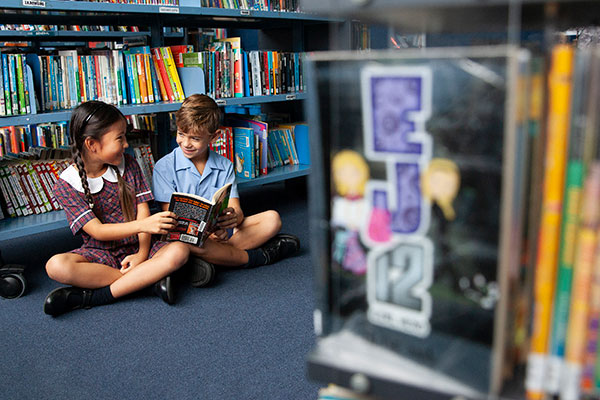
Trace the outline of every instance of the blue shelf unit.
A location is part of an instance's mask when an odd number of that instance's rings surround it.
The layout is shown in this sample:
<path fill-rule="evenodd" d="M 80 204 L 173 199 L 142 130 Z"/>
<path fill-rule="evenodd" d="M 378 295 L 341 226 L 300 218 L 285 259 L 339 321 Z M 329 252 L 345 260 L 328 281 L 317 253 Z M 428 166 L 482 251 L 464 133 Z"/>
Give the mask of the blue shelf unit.
<path fill-rule="evenodd" d="M 0 221 L 0 242 L 7 240 L 15 239 L 53 230 L 67 228 L 67 221 L 63 210 L 22 217 L 5 219 Z M 266 175 L 252 179 L 238 179 L 238 188 L 245 188 L 278 182 L 289 179 L 308 175 L 310 172 L 310 165 L 294 165 L 275 168 Z"/>
<path fill-rule="evenodd" d="M 180 0 L 179 7 L 54 0 L 2 0 L 2 9 L 13 9 L 19 17 L 18 23 L 28 23 L 28 15 L 32 20 L 45 21 L 46 17 L 51 24 L 86 24 L 101 19 L 105 21 L 126 21 L 134 25 L 149 24 L 149 32 L 27 31 L 0 31 L 0 40 L 66 43 L 72 41 L 83 42 L 96 39 L 116 40 L 134 37 L 146 37 L 152 47 L 164 45 L 164 38 L 174 36 L 162 31 L 162 26 L 187 26 L 191 24 L 245 29 L 252 31 L 267 29 L 287 29 L 293 32 L 292 43 L 287 45 L 292 51 L 304 51 L 303 26 L 336 22 L 334 19 L 300 12 L 281 12 L 197 7 L 198 0 Z M 48 213 L 0 220 L 0 242 L 29 236 L 48 231 L 67 228 L 67 222 L 63 211 L 54 211 Z M 309 175 L 310 165 L 296 165 L 275 168 L 267 175 L 252 179 L 238 179 L 238 187 L 243 189 Z M 282 104 L 308 99 L 305 92 L 287 94 L 217 99 L 218 106 L 252 105 L 261 104 L 276 108 Z M 0 126 L 23 125 L 65 121 L 70 120 L 71 110 L 59 110 L 51 112 L 41 112 L 24 115 L 0 117 Z M 118 106 L 125 115 L 175 112 L 180 108 L 181 102 L 162 102 L 158 103 Z M 278 47 L 278 39 L 274 42 L 249 41 L 251 49 Z M 0 14 L 0 23 L 13 23 L 9 16 L 13 13 Z"/>
<path fill-rule="evenodd" d="M 6 8 L 33 11 L 58 12 L 99 13 L 149 14 L 172 15 L 184 15 L 200 17 L 220 17 L 246 19 L 252 19 L 259 18 L 263 20 L 291 20 L 325 22 L 332 21 L 331 18 L 301 12 L 267 11 L 236 9 L 230 9 L 199 7 L 199 0 L 180 0 L 180 6 L 152 5 L 124 4 L 103 3 L 80 1 L 48 0 L 3 0 L 2 8 Z"/>
<path fill-rule="evenodd" d="M 60 110 L 60 111 L 21 115 L 5 117 L 0 117 L 0 126 L 20 125 L 35 124 L 47 122 L 69 121 L 71 114 L 71 110 Z M 276 103 L 287 101 L 300 100 L 304 100 L 308 97 L 305 92 L 300 93 L 236 98 L 229 98 L 217 99 L 216 101 L 220 106 L 235 105 L 248 105 L 253 104 Z M 155 103 L 132 105 L 122 105 L 118 107 L 125 115 L 171 112 L 178 110 L 182 102 L 162 102 Z"/>

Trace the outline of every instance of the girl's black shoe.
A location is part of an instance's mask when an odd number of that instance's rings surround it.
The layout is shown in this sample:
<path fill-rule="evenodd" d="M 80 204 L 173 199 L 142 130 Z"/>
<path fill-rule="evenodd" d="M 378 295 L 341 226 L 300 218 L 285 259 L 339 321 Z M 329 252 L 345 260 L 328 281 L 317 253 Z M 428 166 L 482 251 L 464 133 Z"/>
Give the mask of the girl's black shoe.
<path fill-rule="evenodd" d="M 175 304 L 175 293 L 173 287 L 172 280 L 171 276 L 167 276 L 154 284 L 152 288 L 155 295 L 160 298 L 166 303 L 170 305 Z"/>
<path fill-rule="evenodd" d="M 45 313 L 54 317 L 76 309 L 85 308 L 91 308 L 90 301 L 92 294 L 92 290 L 75 287 L 63 287 L 55 289 L 47 295 L 44 305 L 44 311 Z"/>

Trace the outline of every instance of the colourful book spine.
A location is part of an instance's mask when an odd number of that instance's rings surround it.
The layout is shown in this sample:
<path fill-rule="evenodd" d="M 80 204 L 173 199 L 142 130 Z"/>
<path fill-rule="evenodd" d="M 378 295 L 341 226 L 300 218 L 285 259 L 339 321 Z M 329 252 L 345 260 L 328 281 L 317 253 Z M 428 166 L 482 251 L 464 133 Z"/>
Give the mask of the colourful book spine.
<path fill-rule="evenodd" d="M 168 56 L 166 48 L 162 47 L 157 49 L 160 54 L 160 58 L 157 57 L 159 64 L 163 66 L 164 74 L 165 81 L 163 81 L 168 92 L 170 87 L 171 91 L 170 95 L 171 101 L 179 101 L 179 94 L 177 93 L 177 89 L 174 81 L 172 77 L 172 72 L 169 66 Z"/>
<path fill-rule="evenodd" d="M 154 86 L 152 70 L 150 66 L 150 54 L 146 53 L 142 54 L 144 63 L 147 87 L 148 95 L 148 99 L 150 103 L 156 102 L 154 92 Z"/>
<path fill-rule="evenodd" d="M 143 102 L 143 99 L 140 90 L 139 73 L 137 64 L 136 55 L 134 54 L 128 54 L 132 71 L 133 83 L 134 81 L 133 90 L 134 96 L 136 100 L 134 103 L 139 104 Z"/>
<path fill-rule="evenodd" d="M 137 99 L 135 95 L 135 85 L 133 69 L 132 70 L 130 54 L 128 53 L 123 53 L 125 63 L 125 67 L 127 72 L 126 74 L 128 86 L 128 91 L 127 91 L 130 104 L 137 104 Z"/>
<path fill-rule="evenodd" d="M 595 254 L 598 243 L 598 235 L 599 209 L 597 200 L 600 195 L 600 163 L 595 163 L 590 167 L 590 172 L 585 182 L 582 209 L 582 223 L 579 231 L 577 249 L 572 288 L 572 297 L 570 306 L 565 359 L 565 366 L 562 377 L 560 395 L 561 399 L 579 399 L 583 356 L 586 338 L 589 307 L 590 279 L 591 281 Z"/>
<path fill-rule="evenodd" d="M 574 265 L 577 233 L 580 223 L 580 208 L 585 170 L 583 159 L 584 141 L 585 130 L 581 123 L 581 116 L 584 111 L 584 100 L 586 96 L 587 77 L 590 63 L 589 52 L 579 51 L 576 57 L 571 110 L 569 149 L 563 205 L 563 217 L 561 227 L 561 236 L 555 296 L 551 329 L 550 348 L 549 347 L 550 359 L 548 367 L 546 391 L 551 394 L 559 393 L 562 370 L 564 363 L 566 339 L 573 272 Z"/>
<path fill-rule="evenodd" d="M 12 111 L 13 115 L 16 115 L 20 113 L 20 109 L 18 96 L 17 79 L 16 64 L 15 59 L 16 55 L 12 54 L 9 54 L 9 64 L 10 86 L 10 93 L 11 97 Z"/>
<path fill-rule="evenodd" d="M 233 60 L 234 92 L 234 97 L 243 97 L 244 95 L 243 63 L 241 45 L 241 37 L 231 37 L 233 38 L 222 39 L 230 43 L 231 43 L 231 51 L 233 56 Z"/>
<path fill-rule="evenodd" d="M 171 50 L 169 47 L 165 47 L 165 56 L 163 58 L 167 65 L 167 70 L 176 90 L 175 89 L 176 95 L 176 101 L 182 101 L 186 98 L 177 72 Z"/>
<path fill-rule="evenodd" d="M 162 84 L 165 90 L 165 101 L 175 101 L 175 99 L 171 84 L 167 73 L 165 65 L 162 59 L 162 54 L 159 48 L 152 48 L 153 55 L 153 59 L 155 62 L 157 73 L 159 80 Z"/>
<path fill-rule="evenodd" d="M 137 68 L 139 85 L 139 89 L 141 97 L 141 103 L 149 103 L 148 88 L 147 80 L 146 78 L 145 63 L 143 59 L 143 54 L 134 54 Z"/>
<path fill-rule="evenodd" d="M 7 54 L 2 54 L 2 64 L 3 80 L 3 84 L 4 92 L 3 92 L 5 103 L 5 109 L 6 115 L 12 115 L 12 108 L 10 92 L 9 77 L 9 73 L 8 58 Z"/>
<path fill-rule="evenodd" d="M 159 68 L 157 59 L 155 54 L 152 54 L 152 59 L 154 67 L 153 72 L 156 76 L 156 78 L 160 92 L 161 97 L 163 101 L 169 101 L 169 97 L 166 90 L 162 77 L 160 73 L 160 68 Z"/>
<path fill-rule="evenodd" d="M 545 164 L 541 223 L 539 232 L 538 251 L 535 270 L 534 295 L 534 314 L 530 347 L 527 365 L 526 392 L 528 399 L 542 399 L 544 395 L 544 384 L 548 359 L 549 333 L 557 264 L 562 204 L 564 189 L 564 177 L 566 164 L 570 98 L 571 94 L 571 79 L 573 64 L 573 50 L 571 46 L 562 44 L 554 47 L 552 51 L 552 61 L 549 79 L 548 134 Z"/>
<path fill-rule="evenodd" d="M 17 78 L 18 101 L 19 105 L 19 114 L 27 114 L 25 99 L 25 94 L 24 85 L 25 85 L 23 69 L 23 58 L 21 54 L 15 54 L 15 63 Z"/>

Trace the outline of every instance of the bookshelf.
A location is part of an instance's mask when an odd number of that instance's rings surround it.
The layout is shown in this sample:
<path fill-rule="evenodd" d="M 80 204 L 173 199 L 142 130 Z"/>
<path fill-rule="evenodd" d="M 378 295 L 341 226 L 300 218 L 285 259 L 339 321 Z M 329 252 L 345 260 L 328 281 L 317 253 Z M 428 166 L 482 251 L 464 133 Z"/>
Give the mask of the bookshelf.
<path fill-rule="evenodd" d="M 304 8 L 333 17 L 353 18 L 389 26 L 387 48 L 393 49 L 394 32 L 427 35 L 453 35 L 462 39 L 451 47 L 411 49 L 365 54 L 338 52 L 316 54 L 310 57 L 309 115 L 316 141 L 324 150 L 314 156 L 311 186 L 311 229 L 316 288 L 315 331 L 318 338 L 307 360 L 309 378 L 322 384 L 335 383 L 375 398 L 447 399 L 454 398 L 597 398 L 599 386 L 590 376 L 598 373 L 598 348 L 596 338 L 597 298 L 587 293 L 599 288 L 591 283 L 580 239 L 569 241 L 570 231 L 587 232 L 577 220 L 586 215 L 559 180 L 572 175 L 561 170 L 551 177 L 545 176 L 567 148 L 572 159 L 572 141 L 594 153 L 598 149 L 576 138 L 580 123 L 587 128 L 588 141 L 598 133 L 596 122 L 598 64 L 588 64 L 577 56 L 598 57 L 598 48 L 579 41 L 573 62 L 568 58 L 569 40 L 555 34 L 560 31 L 595 25 L 599 2 L 577 1 L 496 1 L 492 2 L 437 0 L 320 1 L 304 0 Z M 400 171 L 411 155 L 401 151 L 378 154 L 376 106 L 383 107 L 392 95 L 377 87 L 378 83 L 418 77 L 424 82 L 431 76 L 432 85 L 419 86 L 431 91 L 433 99 L 422 120 L 415 117 L 415 133 L 431 133 L 433 156 L 456 162 L 464 178 L 468 169 L 489 169 L 485 190 L 501 186 L 502 198 L 495 211 L 496 235 L 489 249 L 472 220 L 464 226 L 433 213 L 433 203 L 423 236 L 395 229 L 392 241 L 374 240 L 366 222 L 357 230 L 366 261 L 364 280 L 343 257 L 344 235 L 351 229 L 335 226 L 336 206 L 341 191 L 336 187 L 336 152 L 351 147 L 365 158 L 374 178 L 366 184 L 367 216 L 378 211 L 377 194 L 388 191 L 384 211 L 394 213 L 400 205 L 389 198 L 410 190 L 410 180 L 402 181 Z M 470 271 L 462 271 L 444 282 L 444 268 L 462 269 L 471 260 L 480 277 L 488 272 L 501 293 L 487 317 L 485 307 L 468 310 L 469 301 L 461 302 L 451 284 L 472 289 L 467 280 Z M 471 78 L 479 74 L 466 64 L 504 73 L 502 100 L 492 113 L 481 119 L 477 116 L 488 97 L 468 84 L 448 95 L 446 84 L 465 72 Z M 459 141 L 466 135 L 461 118 L 481 121 L 499 117 L 504 127 L 503 140 L 494 144 L 498 152 L 477 153 L 490 138 L 485 129 L 468 145 L 453 153 L 447 139 Z M 419 335 L 411 331 L 420 321 L 402 298 L 427 292 L 432 297 L 431 332 Z M 404 278 L 380 272 L 401 266 L 405 277 L 416 264 L 421 278 L 433 264 L 432 281 L 411 291 L 395 285 Z M 567 325 L 548 327 L 548 322 L 566 313 L 555 305 L 566 301 L 563 285 L 573 291 L 567 305 L 569 336 L 561 344 L 573 351 L 555 352 L 554 334 Z M 399 259 L 382 259 L 396 250 L 409 248 L 423 238 L 432 239 L 434 263 L 429 264 L 426 256 L 412 264 L 406 253 L 394 253 Z M 564 231 L 547 229 L 550 211 L 539 204 L 550 195 L 540 193 L 554 183 L 565 191 L 553 205 Z M 573 250 L 572 269 L 579 277 L 578 284 L 558 280 L 568 250 Z M 473 54 L 494 49 L 486 41 L 508 45 L 494 48 L 509 56 L 505 65 L 495 65 L 491 59 Z M 470 217 L 490 210 L 487 206 L 475 201 L 464 213 Z M 390 100 L 382 125 L 393 131 L 395 119 Z M 398 91 L 395 105 L 414 100 L 409 89 Z M 515 101 L 533 102 L 530 110 L 514 113 Z M 548 143 L 555 143 L 559 129 L 570 145 L 559 142 L 556 153 Z M 469 231 L 478 231 L 472 243 L 456 236 Z M 462 255 L 449 250 L 451 240 L 461 241 Z M 452 98 L 463 102 L 460 111 L 451 111 Z M 570 109 L 571 115 L 563 118 L 562 128 L 556 116 Z M 572 84 L 573 100 L 560 89 Z M 515 77 L 528 81 L 526 89 L 515 84 Z M 483 47 L 472 46 L 471 38 L 478 36 Z M 460 63 L 462 71 L 455 75 L 449 71 Z M 599 265 L 596 257 L 593 276 L 597 277 Z M 597 179 L 597 171 L 588 171 L 588 177 Z M 561 261 L 547 260 L 550 253 Z M 536 338 L 543 329 L 547 338 Z M 397 159 L 393 169 L 388 160 Z M 423 184 L 422 174 L 414 180 Z M 423 108 L 410 109 L 417 115 Z M 472 339 L 476 346 L 464 345 Z M 363 96 L 361 101 L 346 100 Z"/>
<path fill-rule="evenodd" d="M 180 0 L 180 6 L 162 6 L 54 0 L 5 0 L 0 11 L 0 24 L 50 24 L 111 25 L 140 26 L 141 32 L 92 31 L 0 31 L 0 41 L 19 41 L 32 43 L 33 52 L 41 44 L 59 47 L 63 44 L 73 46 L 93 40 L 101 41 L 132 40 L 142 38 L 152 47 L 175 44 L 179 41 L 187 41 L 185 33 L 164 32 L 163 27 L 173 26 L 182 27 L 215 27 L 233 29 L 235 34 L 250 36 L 255 43 L 253 50 L 272 49 L 297 52 L 314 49 L 304 47 L 305 26 L 310 26 L 320 31 L 327 31 L 329 22 L 341 23 L 342 19 L 336 19 L 300 12 L 207 8 L 198 6 L 199 1 Z M 6 218 L 0 222 L 0 242 L 37 233 L 66 227 L 66 220 L 61 210 L 24 217 Z M 259 104 L 273 107 L 277 111 L 299 105 L 308 96 L 303 92 L 296 93 L 245 97 L 236 97 L 215 99 L 220 106 L 252 105 Z M 38 124 L 70 120 L 70 110 L 44 111 L 37 110 L 37 113 L 0 117 L 0 125 L 4 126 Z M 237 182 L 240 187 L 257 186 L 308 175 L 311 169 L 307 164 L 274 168 L 266 175 L 251 180 L 241 179 Z M 159 117 L 159 132 L 168 131 L 167 113 L 178 110 L 181 102 L 164 102 L 117 106 L 126 115 L 156 113 Z M 169 141 L 167 135 L 158 135 L 159 157 L 167 153 Z M 285 43 L 281 44 L 281 39 L 270 40 L 268 36 L 287 31 Z M 327 35 L 319 40 L 318 46 L 326 46 Z"/>

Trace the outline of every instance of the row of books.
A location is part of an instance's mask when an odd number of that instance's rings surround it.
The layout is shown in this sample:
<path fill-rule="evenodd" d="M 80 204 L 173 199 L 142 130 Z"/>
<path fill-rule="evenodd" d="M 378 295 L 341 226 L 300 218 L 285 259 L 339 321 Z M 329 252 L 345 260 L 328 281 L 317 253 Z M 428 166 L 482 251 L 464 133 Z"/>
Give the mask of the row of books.
<path fill-rule="evenodd" d="M 134 146 L 127 149 L 134 157 L 138 163 L 148 187 L 152 189 L 153 185 L 153 181 L 152 176 L 155 163 L 154 157 L 150 145 L 146 144 L 142 144 Z"/>
<path fill-rule="evenodd" d="M 27 114 L 31 112 L 30 89 L 29 83 L 31 71 L 27 64 L 24 54 L 12 54 L 2 53 L 0 56 L 0 116 L 6 116 L 23 114 Z"/>
<path fill-rule="evenodd" d="M 156 5 L 179 6 L 179 0 L 69 0 L 72 1 L 84 1 L 100 3 L 126 4 L 152 5 Z"/>
<path fill-rule="evenodd" d="M 64 160 L 40 161 L 26 161 L 19 161 L 3 162 L 0 166 L 0 191 L 2 195 L 2 212 L 3 216 L 17 217 L 43 213 L 61 209 L 53 194 L 52 189 L 59 175 L 68 165 L 68 161 Z"/>
<path fill-rule="evenodd" d="M 42 25 L 20 24 L 0 24 L 0 31 L 43 31 L 41 32 L 50 31 L 88 31 L 111 32 L 140 32 L 139 27 L 135 26 L 126 26 L 94 25 Z"/>
<path fill-rule="evenodd" d="M 12 126 L 0 127 L 0 157 L 11 154 L 18 154 L 27 152 L 33 147 L 57 148 L 69 146 L 69 142 L 67 130 L 67 122 L 63 122 L 53 123 L 43 123 L 35 125 Z"/>
<path fill-rule="evenodd" d="M 182 67 L 201 67 L 204 73 L 206 93 L 215 98 L 240 97 L 274 95 L 301 92 L 305 90 L 302 62 L 302 55 L 298 53 L 270 51 L 245 51 L 241 49 L 240 38 L 230 38 L 214 41 L 208 51 L 181 53 Z"/>
<path fill-rule="evenodd" d="M 23 153 L 26 153 L 35 148 L 67 148 L 70 144 L 67 121 L 61 121 L 57 122 L 33 124 L 29 125 L 13 126 L 0 127 L 0 157 L 7 155 L 19 156 Z M 143 141 L 147 141 L 148 132 L 156 132 L 156 114 L 126 115 L 128 123 L 128 140 Z"/>
<path fill-rule="evenodd" d="M 598 340 L 600 312 L 600 137 L 597 113 L 600 89 L 600 49 L 577 49 L 567 43 L 553 47 L 547 80 L 547 138 L 539 137 L 534 140 L 531 175 L 532 191 L 530 206 L 528 249 L 535 257 L 532 261 L 533 304 L 530 342 L 527 364 L 526 390 L 528 398 L 542 398 L 556 395 L 563 400 L 577 399 L 589 396 L 596 398 L 600 393 L 600 362 Z M 541 98 L 539 93 L 544 90 L 543 84 L 538 84 L 538 89 L 532 92 L 532 98 Z M 542 66 L 534 66 L 539 82 L 543 82 Z"/>
<path fill-rule="evenodd" d="M 61 50 L 55 55 L 37 55 L 37 64 L 33 71 L 39 71 L 40 80 L 41 106 L 44 111 L 73 108 L 82 102 L 90 100 L 99 100 L 116 105 L 150 103 L 161 101 L 183 101 L 184 94 L 172 54 L 169 47 L 151 48 L 148 45 L 121 50 L 95 50 L 87 54 L 81 54 L 76 50 Z"/>
<path fill-rule="evenodd" d="M 299 0 L 201 0 L 199 4 L 203 7 L 207 7 L 231 9 L 245 9 L 267 11 L 280 11 L 295 12 L 299 11 Z"/>
<path fill-rule="evenodd" d="M 268 174 L 269 170 L 278 167 L 288 165 L 309 164 L 308 135 L 308 126 L 303 123 L 281 124 L 269 129 L 269 124 L 259 120 L 242 116 L 227 115 L 226 120 L 228 125 L 220 128 L 218 137 L 211 144 L 211 149 L 231 160 L 234 164 L 236 176 L 246 179 L 251 179 Z"/>
<path fill-rule="evenodd" d="M 61 209 L 53 193 L 53 187 L 60 174 L 71 163 L 66 159 L 42 160 L 13 159 L 0 162 L 0 218 L 24 216 L 43 213 Z M 143 175 L 150 188 L 152 184 L 152 173 L 154 166 L 154 160 L 150 145 L 142 144 L 128 148 L 128 152 L 133 155 L 140 166 Z"/>

